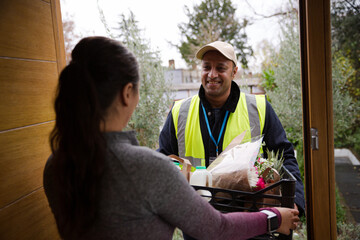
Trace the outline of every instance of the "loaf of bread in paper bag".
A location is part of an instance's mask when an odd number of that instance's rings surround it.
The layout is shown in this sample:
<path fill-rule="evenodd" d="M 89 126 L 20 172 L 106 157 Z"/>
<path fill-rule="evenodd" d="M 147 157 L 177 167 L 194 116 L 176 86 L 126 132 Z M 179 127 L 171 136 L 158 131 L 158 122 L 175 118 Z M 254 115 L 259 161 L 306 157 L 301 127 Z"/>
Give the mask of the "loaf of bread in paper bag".
<path fill-rule="evenodd" d="M 212 175 L 213 179 L 213 187 L 218 188 L 236 190 L 243 191 L 247 191 L 247 192 L 251 191 L 251 187 L 249 182 L 248 173 L 248 169 L 243 169 L 228 173 L 215 173 Z"/>

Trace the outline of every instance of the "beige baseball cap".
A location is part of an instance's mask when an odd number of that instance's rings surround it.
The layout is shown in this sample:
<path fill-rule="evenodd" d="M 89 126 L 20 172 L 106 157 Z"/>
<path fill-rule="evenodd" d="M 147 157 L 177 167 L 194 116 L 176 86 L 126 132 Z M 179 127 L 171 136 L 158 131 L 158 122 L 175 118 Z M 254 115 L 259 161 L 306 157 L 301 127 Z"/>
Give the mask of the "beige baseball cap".
<path fill-rule="evenodd" d="M 212 50 L 216 50 L 218 51 L 228 59 L 234 62 L 235 66 L 237 66 L 237 58 L 234 49 L 232 45 L 228 43 L 220 41 L 215 41 L 204 46 L 198 50 L 196 54 L 196 58 L 202 60 L 203 57 L 205 53 Z"/>

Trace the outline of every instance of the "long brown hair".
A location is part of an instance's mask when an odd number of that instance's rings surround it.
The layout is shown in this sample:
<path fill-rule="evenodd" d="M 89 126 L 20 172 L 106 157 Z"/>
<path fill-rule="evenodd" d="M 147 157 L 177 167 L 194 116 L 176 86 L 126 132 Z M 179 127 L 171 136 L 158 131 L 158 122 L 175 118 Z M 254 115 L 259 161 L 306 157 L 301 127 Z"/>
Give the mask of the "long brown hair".
<path fill-rule="evenodd" d="M 138 65 L 134 55 L 118 42 L 104 37 L 89 37 L 81 40 L 72 51 L 72 60 L 69 65 L 64 68 L 60 75 L 55 103 L 56 123 L 50 137 L 50 142 L 53 155 L 53 162 L 55 170 L 53 178 L 58 195 L 56 220 L 60 234 L 64 238 L 78 238 L 89 228 L 96 218 L 96 212 L 99 195 L 99 183 L 103 174 L 106 145 L 100 126 L 109 107 L 117 94 L 127 83 L 132 83 L 137 87 L 139 79 Z"/>

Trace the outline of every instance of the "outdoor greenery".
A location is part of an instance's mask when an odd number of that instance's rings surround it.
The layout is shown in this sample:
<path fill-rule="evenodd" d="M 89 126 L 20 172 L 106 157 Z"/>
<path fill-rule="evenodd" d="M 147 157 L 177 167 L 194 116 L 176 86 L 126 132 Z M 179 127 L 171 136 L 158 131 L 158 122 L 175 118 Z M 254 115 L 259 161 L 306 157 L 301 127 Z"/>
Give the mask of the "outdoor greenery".
<path fill-rule="evenodd" d="M 98 9 L 102 17 L 102 21 L 110 38 L 118 40 L 124 44 L 129 50 L 133 52 L 137 59 L 139 64 L 140 78 L 140 98 L 139 103 L 128 125 L 128 129 L 136 130 L 137 135 L 140 145 L 152 148 L 156 148 L 158 143 L 158 138 L 163 121 L 171 105 L 171 98 L 170 83 L 165 80 L 164 73 L 164 69 L 161 65 L 161 59 L 159 51 L 152 51 L 150 42 L 144 38 L 133 13 L 131 11 L 128 18 L 124 14 L 120 16 L 120 20 L 116 29 L 110 29 L 100 8 Z"/>
<path fill-rule="evenodd" d="M 76 25 L 73 19 L 73 15 L 67 14 L 63 17 L 62 25 L 63 27 L 65 51 L 65 55 L 66 63 L 68 64 L 71 60 L 71 53 L 73 49 L 77 43 L 78 39 L 82 39 L 82 34 L 76 31 Z"/>
<path fill-rule="evenodd" d="M 356 101 L 351 95 L 346 86 L 347 80 L 353 76 L 355 72 L 348 59 L 334 51 L 332 65 L 333 89 L 334 127 L 334 145 L 338 148 L 348 148 L 354 151 L 360 157 L 360 128 L 359 126 L 360 122 L 359 118 L 360 114 L 360 101 Z"/>
<path fill-rule="evenodd" d="M 183 237 L 182 231 L 180 229 L 176 228 L 173 235 L 172 240 L 181 240 L 185 239 Z"/>
<path fill-rule="evenodd" d="M 249 24 L 246 19 L 238 20 L 235 15 L 236 9 L 230 0 L 204 0 L 198 5 L 194 5 L 192 12 L 188 6 L 185 6 L 185 13 L 188 18 L 188 22 L 179 24 L 179 27 L 182 37 L 179 45 L 177 46 L 183 58 L 189 66 L 194 67 L 196 66 L 195 55 L 196 51 L 203 45 L 215 41 L 219 40 L 227 42 L 234 46 L 238 55 L 238 58 L 244 67 L 247 67 L 248 61 L 247 57 L 253 54 L 252 48 L 247 45 L 247 36 L 245 32 L 245 27 Z"/>
<path fill-rule="evenodd" d="M 354 70 L 350 76 L 346 80 L 345 88 L 352 96 L 352 97 L 358 101 L 360 101 L 360 43 L 360 0 L 332 0 L 331 11 L 332 37 L 332 44 L 335 52 L 339 54 L 348 59 L 349 63 Z"/>
<path fill-rule="evenodd" d="M 346 212 L 345 208 L 342 203 L 342 201 L 344 201 L 340 194 L 338 187 L 335 188 L 336 206 L 336 213 L 337 223 L 345 223 L 346 221 Z"/>
<path fill-rule="evenodd" d="M 298 23 L 298 16 L 294 15 L 288 15 L 285 20 L 280 22 L 282 38 L 278 50 L 274 49 L 270 61 L 264 66 L 263 75 L 264 83 L 263 85 L 267 92 L 268 97 L 279 117 L 286 131 L 288 138 L 295 146 L 299 153 L 302 147 L 302 115 L 300 69 L 299 38 Z M 333 102 L 335 147 L 354 147 L 359 146 L 360 135 L 355 131 L 358 127 L 357 123 L 360 110 L 360 106 L 359 102 L 355 101 L 346 89 L 346 80 L 355 73 L 348 59 L 334 51 L 332 64 L 333 86 Z"/>
<path fill-rule="evenodd" d="M 338 240 L 360 240 L 360 224 L 346 223 L 340 223 L 339 222 L 337 231 L 338 233 Z"/>
<path fill-rule="evenodd" d="M 332 0 L 331 12 L 332 36 L 333 55 L 336 56 L 336 61 L 344 63 L 341 65 L 344 66 L 341 70 L 344 74 L 345 78 L 343 78 L 340 94 L 345 92 L 349 93 L 351 97 L 351 101 L 360 102 L 360 30 L 360 0 Z M 360 155 L 360 112 L 358 108 L 353 110 L 358 113 L 353 120 L 355 122 L 340 136 L 335 140 L 335 145 L 349 148 L 355 152 L 358 158 Z"/>
<path fill-rule="evenodd" d="M 282 36 L 279 46 L 279 49 L 273 48 L 271 49 L 272 53 L 269 60 L 264 66 L 263 75 L 264 83 L 263 85 L 266 91 L 267 96 L 279 118 L 287 134 L 289 141 L 293 143 L 296 148 L 300 145 L 302 145 L 302 119 L 301 86 L 299 42 L 298 24 L 297 15 L 288 15 L 285 19 L 280 21 L 280 29 Z"/>
<path fill-rule="evenodd" d="M 301 222 L 297 228 L 293 233 L 293 240 L 306 240 L 307 238 L 307 233 L 306 222 Z"/>

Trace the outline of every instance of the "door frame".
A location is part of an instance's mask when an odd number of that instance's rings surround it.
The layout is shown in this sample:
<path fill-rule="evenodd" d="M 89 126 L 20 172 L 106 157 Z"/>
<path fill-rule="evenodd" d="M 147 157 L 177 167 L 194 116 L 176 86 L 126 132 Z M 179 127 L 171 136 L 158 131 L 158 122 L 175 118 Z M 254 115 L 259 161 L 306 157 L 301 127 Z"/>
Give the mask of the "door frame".
<path fill-rule="evenodd" d="M 332 86 L 331 65 L 331 36 L 330 13 L 330 0 L 299 0 L 300 20 L 300 40 L 302 91 L 304 152 L 306 201 L 307 229 L 308 239 L 337 239 L 336 224 L 335 189 L 335 175 L 334 152 Z M 317 137 L 310 132 L 312 128 L 317 130 Z"/>

